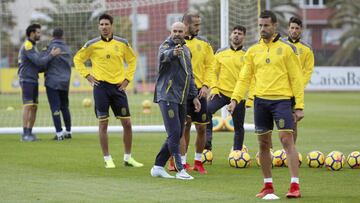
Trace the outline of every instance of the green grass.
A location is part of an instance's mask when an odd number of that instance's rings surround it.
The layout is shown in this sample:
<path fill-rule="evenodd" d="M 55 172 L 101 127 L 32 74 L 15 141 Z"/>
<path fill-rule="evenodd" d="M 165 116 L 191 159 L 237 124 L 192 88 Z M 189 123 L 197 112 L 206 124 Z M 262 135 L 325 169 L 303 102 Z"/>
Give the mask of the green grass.
<path fill-rule="evenodd" d="M 214 133 L 214 164 L 207 167 L 208 175 L 202 175 L 192 172 L 196 180 L 191 181 L 167 180 L 157 178 L 152 178 L 149 173 L 157 153 L 166 136 L 165 133 L 135 133 L 133 143 L 133 156 L 146 165 L 142 168 L 127 168 L 122 166 L 122 136 L 114 133 L 110 134 L 110 150 L 118 167 L 112 170 L 103 168 L 103 162 L 97 135 L 93 134 L 75 135 L 73 139 L 62 142 L 51 141 L 52 133 L 40 135 L 41 141 L 33 143 L 20 143 L 18 135 L 0 135 L 0 202 L 264 202 L 253 197 L 261 189 L 262 181 L 261 170 L 254 164 L 248 169 L 235 169 L 229 167 L 226 159 L 232 144 L 232 134 L 228 132 Z M 305 117 L 300 126 L 297 148 L 305 158 L 306 153 L 312 150 L 319 150 L 326 154 L 334 150 L 339 150 L 348 155 L 351 151 L 360 150 L 360 109 L 359 105 L 360 97 L 359 93 L 307 93 Z M 300 169 L 300 179 L 303 198 L 291 202 L 360 202 L 359 189 L 360 170 L 353 170 L 347 166 L 341 171 L 335 172 L 329 171 L 324 168 L 316 169 L 310 169 L 303 163 Z M 290 179 L 287 168 L 274 168 L 273 173 L 276 192 L 281 198 L 280 202 L 290 202 L 284 196 L 288 188 Z M 257 145 L 256 138 L 252 132 L 247 132 L 245 142 L 252 157 L 257 153 Z M 274 149 L 281 148 L 277 136 L 273 136 Z M 189 158 L 192 162 L 194 141 L 192 138 Z"/>

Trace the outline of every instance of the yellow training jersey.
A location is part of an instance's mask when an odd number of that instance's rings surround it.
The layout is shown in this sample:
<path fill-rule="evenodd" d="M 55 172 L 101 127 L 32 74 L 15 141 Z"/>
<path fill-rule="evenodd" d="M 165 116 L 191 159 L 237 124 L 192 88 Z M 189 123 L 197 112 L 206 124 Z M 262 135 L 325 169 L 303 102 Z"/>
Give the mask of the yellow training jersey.
<path fill-rule="evenodd" d="M 241 69 L 242 69 L 244 61 L 244 55 L 246 50 L 241 47 L 235 50 L 235 49 L 231 47 L 227 47 L 218 50 L 215 55 L 214 71 L 211 76 L 212 83 L 211 88 L 211 94 L 216 94 L 221 93 L 227 97 L 231 97 L 234 89 Z"/>
<path fill-rule="evenodd" d="M 265 43 L 262 39 L 256 44 L 250 47 L 245 54 L 244 67 L 241 72 L 233 94 L 231 98 L 239 102 L 242 98 L 243 99 L 250 85 L 251 80 L 254 75 L 254 95 L 260 98 L 272 100 L 285 99 L 289 99 L 294 96 L 295 98 L 295 109 L 304 109 L 304 89 L 300 64 L 296 54 L 296 49 L 290 44 L 280 39 L 280 35 L 276 35 L 270 43 Z"/>
<path fill-rule="evenodd" d="M 186 45 L 190 50 L 192 55 L 192 59 L 191 60 L 194 78 L 197 88 L 201 88 L 204 85 L 208 87 L 212 86 L 211 85 L 211 79 L 210 75 L 213 70 L 214 55 L 213 50 L 211 46 L 207 40 L 205 38 L 197 36 L 193 37 L 194 36 L 188 36 L 185 38 L 186 44 Z"/>
<path fill-rule="evenodd" d="M 309 82 L 311 78 L 312 73 L 314 68 L 314 54 L 312 49 L 311 46 L 304 42 L 300 39 L 296 40 L 291 40 L 290 38 L 286 38 L 286 40 L 290 42 L 296 47 L 298 55 L 302 69 L 303 76 L 304 88 L 306 87 Z"/>
<path fill-rule="evenodd" d="M 92 65 L 92 74 L 97 80 L 101 81 L 105 81 L 112 84 L 116 84 L 120 83 L 126 79 L 130 82 L 133 78 L 135 73 L 136 67 L 136 57 L 134 52 L 127 41 L 124 39 L 119 37 L 113 36 L 113 38 L 108 38 L 98 37 L 89 41 L 78 51 L 74 57 L 74 63 L 75 67 L 84 78 L 89 74 L 90 74 L 90 70 L 86 68 L 84 63 L 90 58 Z M 125 68 L 125 63 L 127 64 L 127 68 Z"/>

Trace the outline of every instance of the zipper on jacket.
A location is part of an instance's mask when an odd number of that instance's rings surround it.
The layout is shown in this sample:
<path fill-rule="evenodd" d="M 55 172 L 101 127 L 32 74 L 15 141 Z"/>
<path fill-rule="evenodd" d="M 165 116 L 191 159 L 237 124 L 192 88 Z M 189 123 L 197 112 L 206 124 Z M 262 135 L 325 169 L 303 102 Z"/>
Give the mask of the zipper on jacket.
<path fill-rule="evenodd" d="M 172 80 L 169 80 L 168 83 L 166 90 L 166 95 L 170 89 L 172 85 Z"/>
<path fill-rule="evenodd" d="M 181 103 L 182 105 L 183 103 L 184 98 L 187 85 L 188 81 L 188 75 L 187 64 L 185 58 L 184 51 L 182 51 L 182 57 L 184 62 L 186 75 L 186 79 L 184 89 L 182 94 Z"/>

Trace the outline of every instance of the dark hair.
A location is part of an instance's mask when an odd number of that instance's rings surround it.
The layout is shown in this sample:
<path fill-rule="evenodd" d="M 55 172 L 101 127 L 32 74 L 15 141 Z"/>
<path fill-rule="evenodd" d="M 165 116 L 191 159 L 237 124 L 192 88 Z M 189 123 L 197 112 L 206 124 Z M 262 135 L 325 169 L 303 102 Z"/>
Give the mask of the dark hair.
<path fill-rule="evenodd" d="M 61 39 L 63 36 L 63 30 L 60 28 L 55 28 L 53 31 L 52 36 L 55 38 Z"/>
<path fill-rule="evenodd" d="M 99 18 L 99 23 L 102 19 L 106 19 L 109 20 L 112 25 L 113 23 L 113 17 L 110 15 L 105 13 L 105 14 L 100 15 Z"/>
<path fill-rule="evenodd" d="M 291 17 L 289 21 L 289 25 L 288 23 L 289 27 L 291 23 L 295 23 L 299 25 L 301 27 L 303 27 L 302 20 L 296 17 Z"/>
<path fill-rule="evenodd" d="M 41 29 L 41 25 L 39 24 L 35 24 L 37 23 L 33 24 L 32 24 L 27 27 L 26 32 L 26 36 L 29 37 L 30 37 L 30 33 L 35 32 L 36 32 L 36 29 Z"/>
<path fill-rule="evenodd" d="M 239 30 L 243 32 L 245 36 L 246 32 L 246 28 L 245 27 L 240 25 L 235 25 L 237 26 L 234 26 L 232 31 L 237 30 Z"/>
<path fill-rule="evenodd" d="M 196 11 L 188 11 L 184 13 L 182 20 L 183 23 L 185 23 L 185 22 L 189 24 L 190 22 L 191 24 L 192 20 L 193 17 L 200 18 L 200 16 L 198 12 Z"/>
<path fill-rule="evenodd" d="M 275 23 L 277 22 L 277 18 L 275 14 L 271 11 L 267 10 L 263 10 L 260 14 L 260 16 L 258 17 L 263 18 L 271 18 L 271 20 L 274 24 Z"/>

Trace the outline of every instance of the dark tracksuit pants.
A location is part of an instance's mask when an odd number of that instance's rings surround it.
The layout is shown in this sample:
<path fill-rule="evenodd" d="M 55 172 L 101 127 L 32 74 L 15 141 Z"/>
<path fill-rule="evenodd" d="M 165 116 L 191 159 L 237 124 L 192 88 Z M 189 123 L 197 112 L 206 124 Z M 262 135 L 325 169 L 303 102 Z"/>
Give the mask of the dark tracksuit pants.
<path fill-rule="evenodd" d="M 244 129 L 245 107 L 245 100 L 242 100 L 235 108 L 232 117 L 234 125 L 234 140 L 233 149 L 236 150 L 241 150 L 244 140 Z M 207 125 L 206 138 L 207 142 L 206 143 L 205 149 L 207 149 L 211 150 L 212 148 L 212 130 L 213 126 L 212 121 L 212 115 L 221 108 L 226 105 L 230 103 L 231 100 L 232 99 L 220 93 L 220 97 L 219 95 L 214 96 L 213 100 L 209 100 L 207 106 L 207 110 L 208 116 L 210 120 L 209 124 Z"/>
<path fill-rule="evenodd" d="M 158 154 L 155 161 L 155 165 L 164 167 L 170 156 L 174 157 L 175 166 L 178 171 L 184 169 L 181 163 L 180 146 L 180 140 L 183 131 L 186 113 L 186 105 L 163 101 L 160 101 L 159 104 L 167 134 L 167 137 Z"/>
<path fill-rule="evenodd" d="M 60 113 L 61 111 L 66 129 L 66 131 L 71 131 L 71 117 L 69 109 L 69 101 L 68 96 L 69 92 L 65 90 L 59 90 L 48 87 L 46 87 L 46 91 L 48 99 L 49 104 L 51 109 L 53 121 L 55 126 L 56 132 L 60 132 L 62 131 L 61 118 Z"/>

